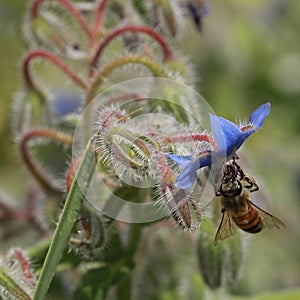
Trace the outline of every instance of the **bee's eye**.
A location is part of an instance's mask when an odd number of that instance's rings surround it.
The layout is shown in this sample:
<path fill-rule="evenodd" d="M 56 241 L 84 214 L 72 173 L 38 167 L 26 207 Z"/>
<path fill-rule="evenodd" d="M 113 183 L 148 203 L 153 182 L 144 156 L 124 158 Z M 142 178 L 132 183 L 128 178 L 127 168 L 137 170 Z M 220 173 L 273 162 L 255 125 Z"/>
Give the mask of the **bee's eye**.
<path fill-rule="evenodd" d="M 242 193 L 242 183 L 241 185 L 240 181 L 237 180 L 236 183 L 237 181 L 237 189 L 236 189 L 238 193 L 238 195 Z"/>

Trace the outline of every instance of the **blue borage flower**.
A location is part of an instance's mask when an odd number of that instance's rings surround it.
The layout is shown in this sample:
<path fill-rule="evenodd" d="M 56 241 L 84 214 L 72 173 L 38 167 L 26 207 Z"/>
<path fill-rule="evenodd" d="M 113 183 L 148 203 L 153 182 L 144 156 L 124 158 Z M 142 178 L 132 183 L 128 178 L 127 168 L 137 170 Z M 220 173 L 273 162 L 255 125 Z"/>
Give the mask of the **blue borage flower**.
<path fill-rule="evenodd" d="M 177 178 L 174 185 L 182 189 L 187 189 L 192 187 L 196 179 L 196 171 L 201 168 L 211 165 L 214 157 L 226 160 L 231 159 L 247 138 L 260 128 L 262 126 L 265 119 L 270 114 L 271 104 L 267 102 L 256 109 L 250 116 L 249 124 L 240 128 L 235 124 L 228 120 L 212 114 L 210 116 L 210 121 L 215 141 L 218 149 L 214 151 L 206 152 L 202 153 L 196 158 L 190 155 L 188 156 L 183 156 L 172 154 L 166 154 L 166 156 L 184 168 Z"/>

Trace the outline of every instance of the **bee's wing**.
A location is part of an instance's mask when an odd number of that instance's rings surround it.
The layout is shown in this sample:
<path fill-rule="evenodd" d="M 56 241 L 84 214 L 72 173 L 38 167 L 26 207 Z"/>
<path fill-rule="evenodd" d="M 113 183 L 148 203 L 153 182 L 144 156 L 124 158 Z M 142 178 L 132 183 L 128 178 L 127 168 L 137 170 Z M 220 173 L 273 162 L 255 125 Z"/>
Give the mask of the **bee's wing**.
<path fill-rule="evenodd" d="M 219 240 L 223 240 L 235 234 L 237 227 L 230 215 L 225 209 L 223 213 L 221 221 L 219 226 L 214 240 L 214 243 L 216 246 Z"/>
<path fill-rule="evenodd" d="M 285 227 L 285 224 L 280 219 L 265 211 L 259 207 L 249 200 L 248 201 L 248 205 L 252 206 L 258 213 L 262 219 L 263 221 L 263 226 L 270 229 L 277 227 L 275 228 Z"/>

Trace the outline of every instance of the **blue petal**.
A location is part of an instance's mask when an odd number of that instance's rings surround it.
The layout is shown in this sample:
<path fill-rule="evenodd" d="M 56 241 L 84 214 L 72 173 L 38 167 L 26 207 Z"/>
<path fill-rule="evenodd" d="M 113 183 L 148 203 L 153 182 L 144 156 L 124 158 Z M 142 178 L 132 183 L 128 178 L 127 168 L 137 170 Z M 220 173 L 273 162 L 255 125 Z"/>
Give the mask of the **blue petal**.
<path fill-rule="evenodd" d="M 187 189 L 192 187 L 195 181 L 197 176 L 196 171 L 201 168 L 207 166 L 211 164 L 211 155 L 209 154 L 204 156 L 203 156 L 187 164 L 186 166 L 179 175 L 176 180 L 175 185 L 176 186 L 181 189 Z"/>
<path fill-rule="evenodd" d="M 248 131 L 243 133 L 243 135 L 236 141 L 235 148 L 234 152 L 236 152 L 242 145 L 249 136 L 255 132 L 255 130 L 250 130 Z M 231 157 L 231 154 L 230 155 Z"/>
<path fill-rule="evenodd" d="M 224 153 L 224 155 L 229 156 L 237 150 L 241 145 L 243 140 L 243 133 L 240 128 L 230 121 L 221 117 L 210 114 L 210 120 L 212 129 L 216 142 L 218 146 L 218 152 Z"/>
<path fill-rule="evenodd" d="M 269 114 L 270 112 L 271 106 L 272 105 L 268 102 L 259 107 L 251 114 L 250 119 L 251 128 L 243 132 L 243 136 L 242 140 L 240 140 L 238 144 L 240 143 L 241 144 L 251 135 L 256 131 L 262 126 L 265 119 Z M 239 145 L 238 146 L 239 149 Z"/>
<path fill-rule="evenodd" d="M 256 130 L 260 128 L 262 126 L 265 119 L 269 114 L 271 109 L 271 104 L 268 102 L 259 107 L 251 114 L 250 119 L 250 124 L 251 122 L 254 126 L 255 131 Z"/>
<path fill-rule="evenodd" d="M 184 167 L 189 163 L 191 162 L 193 158 L 192 157 L 191 155 L 186 156 L 182 156 L 173 154 L 165 153 L 166 156 L 171 159 L 178 164 L 183 167 Z"/>

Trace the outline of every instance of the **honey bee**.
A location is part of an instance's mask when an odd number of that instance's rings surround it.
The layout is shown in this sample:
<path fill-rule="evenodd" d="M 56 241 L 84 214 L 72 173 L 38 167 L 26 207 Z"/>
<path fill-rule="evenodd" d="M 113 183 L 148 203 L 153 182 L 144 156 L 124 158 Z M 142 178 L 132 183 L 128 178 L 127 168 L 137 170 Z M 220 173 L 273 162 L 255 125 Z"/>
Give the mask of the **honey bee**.
<path fill-rule="evenodd" d="M 259 190 L 259 188 L 254 179 L 244 174 L 244 173 L 240 166 L 236 163 L 234 158 L 223 166 L 223 176 L 219 187 L 215 195 L 221 197 L 222 211 L 221 209 L 222 218 L 214 240 L 216 246 L 219 240 L 223 240 L 233 235 L 236 231 L 239 228 L 249 233 L 258 233 L 264 228 L 275 228 L 285 227 L 285 224 L 281 220 L 260 208 L 251 201 L 251 192 Z"/>

